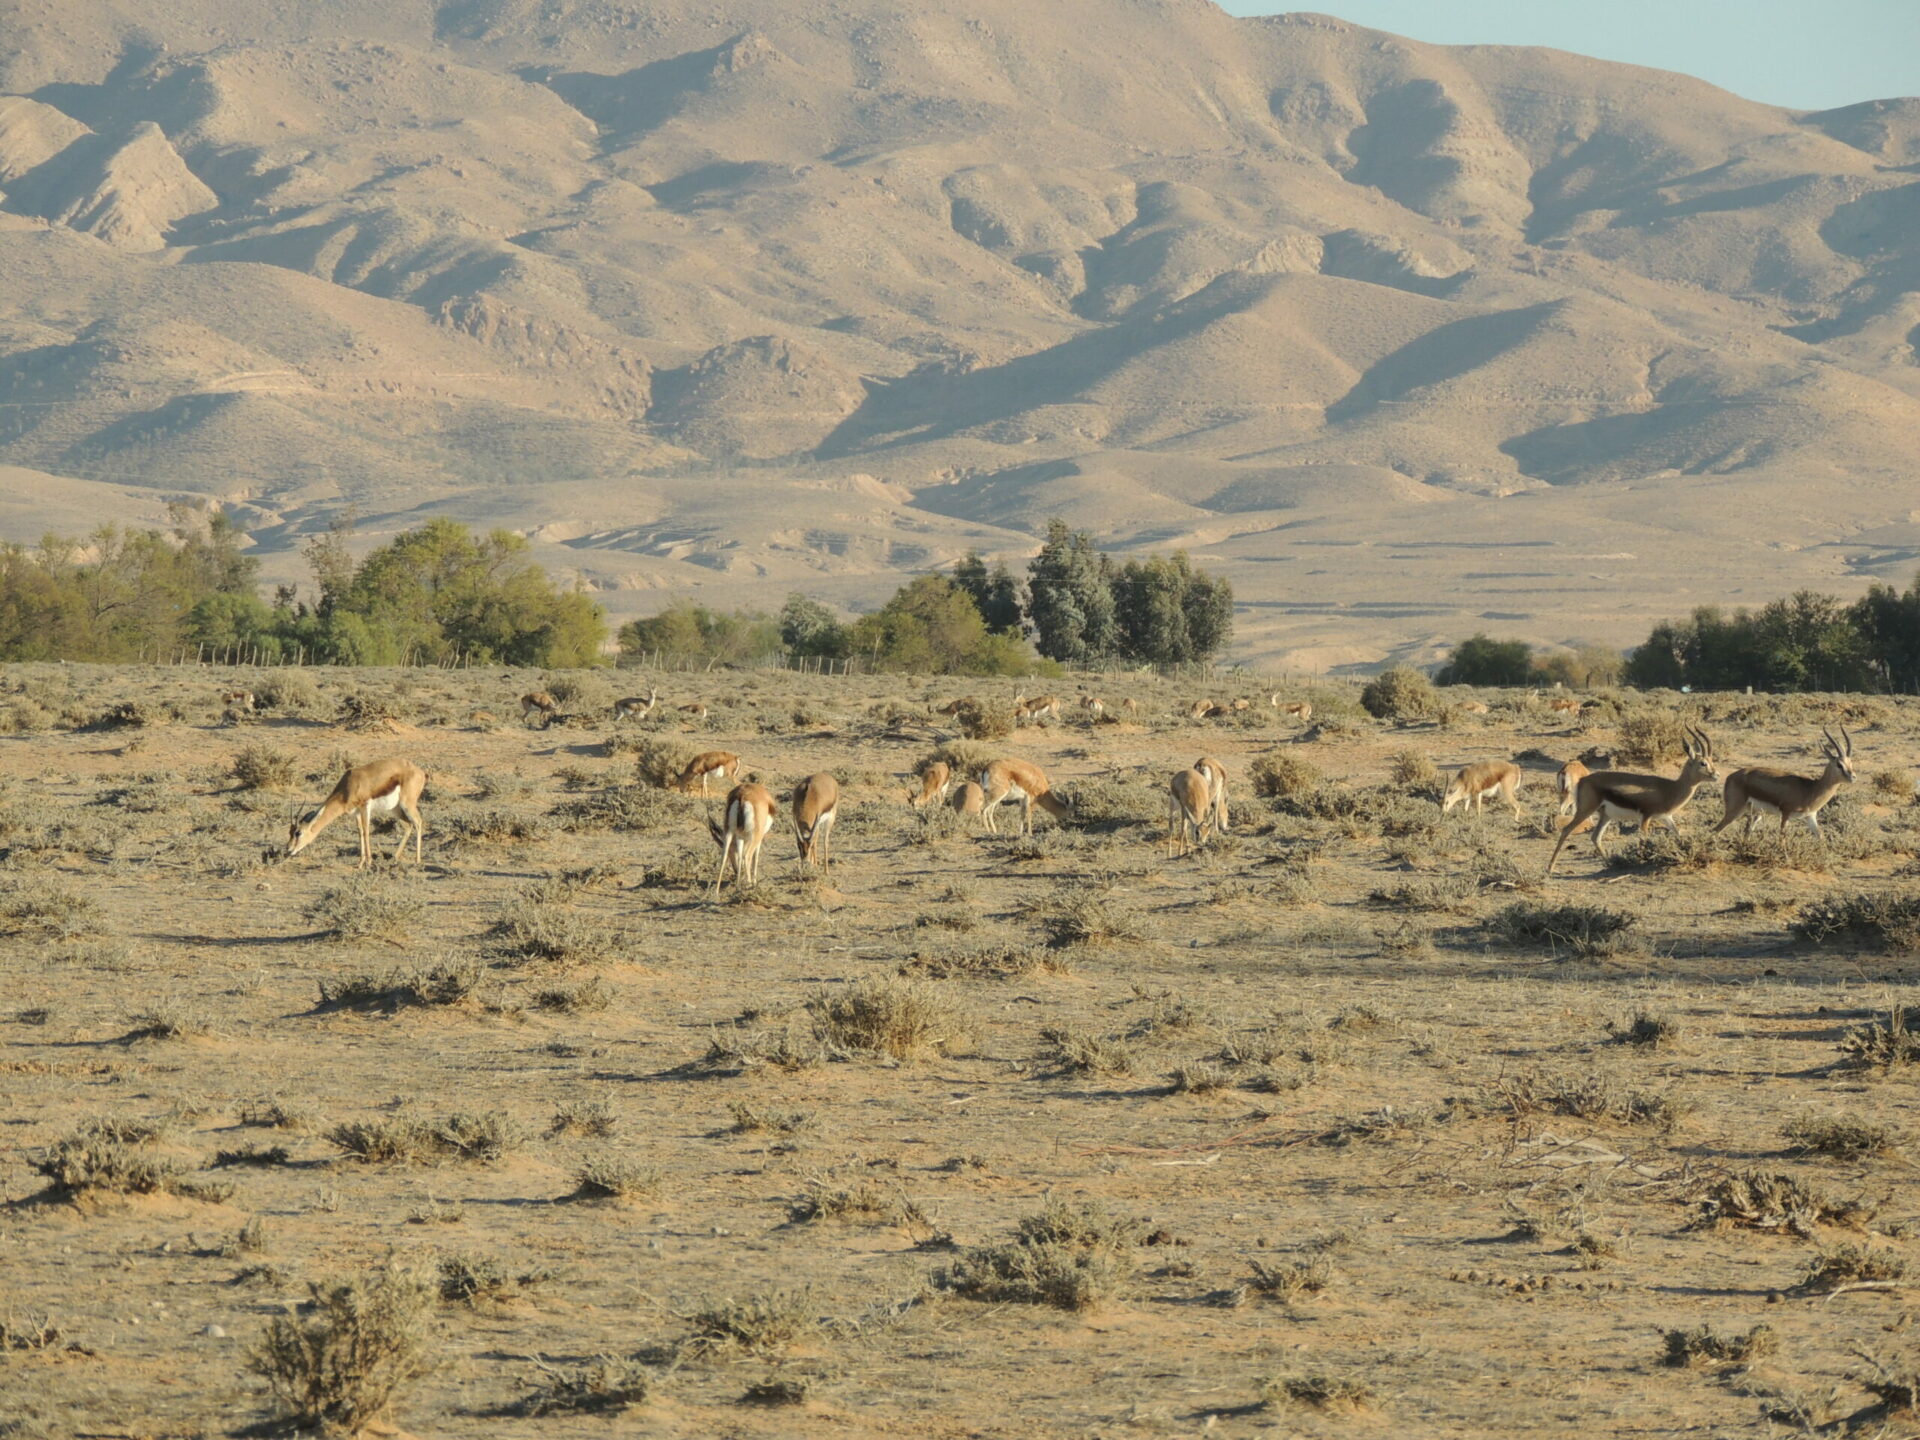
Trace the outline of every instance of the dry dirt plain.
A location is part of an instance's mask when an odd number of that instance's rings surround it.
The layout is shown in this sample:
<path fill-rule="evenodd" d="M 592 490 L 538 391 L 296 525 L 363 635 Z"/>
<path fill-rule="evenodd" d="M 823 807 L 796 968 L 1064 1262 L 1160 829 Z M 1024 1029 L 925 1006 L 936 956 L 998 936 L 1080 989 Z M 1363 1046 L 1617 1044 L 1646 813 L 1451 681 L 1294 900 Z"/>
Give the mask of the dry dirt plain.
<path fill-rule="evenodd" d="M 1082 803 L 1075 822 L 995 839 L 907 809 L 903 774 L 951 733 L 925 714 L 955 683 L 759 674 L 654 677 L 669 697 L 714 707 L 698 730 L 658 718 L 610 747 L 606 680 L 579 681 L 594 717 L 538 732 L 513 720 L 532 673 L 282 673 L 278 708 L 226 725 L 215 697 L 232 672 L 29 667 L 0 674 L 0 915 L 0 1121 L 0 1434 L 171 1437 L 260 1433 L 271 1412 L 247 1353 L 322 1280 L 397 1266 L 448 1290 L 425 1315 L 434 1370 L 400 1395 L 390 1424 L 415 1435 L 1040 1436 L 1906 1433 L 1862 1378 L 1920 1364 L 1902 1289 L 1818 1290 L 1909 1262 L 1919 1210 L 1899 1132 L 1914 1126 L 1913 1071 L 1855 1063 L 1846 1038 L 1905 994 L 1912 954 L 1796 939 L 1796 906 L 1825 893 L 1911 883 L 1920 817 L 1898 780 L 1920 749 L 1920 706 L 1693 696 L 1727 760 L 1806 759 L 1822 719 L 1852 715 L 1863 777 L 1829 812 L 1829 844 L 1698 845 L 1718 798 L 1703 792 L 1682 820 L 1687 844 L 1603 867 L 1582 840 L 1542 886 L 1553 800 L 1544 769 L 1521 791 L 1528 818 L 1442 816 L 1410 750 L 1443 766 L 1536 750 L 1558 759 L 1614 740 L 1611 702 L 1570 726 L 1523 697 L 1488 694 L 1492 715 L 1397 727 L 1362 718 L 1344 689 L 1299 692 L 1344 722 L 1307 741 L 1263 708 L 1211 726 L 1172 717 L 1195 690 L 1144 678 L 1102 687 L 1140 700 L 1140 723 L 1027 729 L 990 748 L 1042 761 Z M 636 749 L 727 747 L 773 785 L 831 768 L 846 788 L 831 881 L 798 876 L 790 831 L 778 833 L 759 889 L 709 903 L 701 803 L 633 783 Z M 393 753 L 429 768 L 427 864 L 356 887 L 350 822 L 290 864 L 262 863 L 295 803 L 321 797 L 346 761 Z M 1161 844 L 1165 777 L 1204 751 L 1222 757 L 1238 783 L 1233 834 L 1203 853 L 1170 859 Z M 176 1164 L 152 1194 L 60 1190 L 39 1167 L 87 1121 L 119 1125 L 118 1158 Z M 1507 907 L 1566 903 L 1632 916 L 1622 936 L 1574 951 L 1501 936 Z M 642 1364 L 652 1393 L 631 1408 L 535 1415 L 529 1399 L 602 1362 Z M 856 998 L 926 1019 L 920 1050 L 892 1059 L 831 1022 Z M 1763 1325 L 1752 1355 L 1668 1366 L 1663 1332 L 1704 1327 L 1732 1341 Z M 1279 753 L 1309 761 L 1327 782 L 1281 803 L 1249 791 L 1253 762 Z M 1802 1182 L 1791 1226 L 1725 1183 L 1746 1170 Z M 342 1145 L 396 1132 L 453 1153 L 369 1163 Z M 1018 1300 L 1021 1272 L 1077 1290 L 1079 1310 Z M 241 788 L 233 764 L 251 746 L 254 779 L 291 760 L 291 789 Z M 1847 1154 L 1838 1120 L 1892 1127 L 1883 1149 Z M 1003 1248 L 1051 1201 L 1058 1244 Z M 123 701 L 153 724 L 84 728 Z M 1639 1015 L 1658 1045 L 1616 1038 Z M 584 1194 L 583 1170 L 627 1194 Z"/>

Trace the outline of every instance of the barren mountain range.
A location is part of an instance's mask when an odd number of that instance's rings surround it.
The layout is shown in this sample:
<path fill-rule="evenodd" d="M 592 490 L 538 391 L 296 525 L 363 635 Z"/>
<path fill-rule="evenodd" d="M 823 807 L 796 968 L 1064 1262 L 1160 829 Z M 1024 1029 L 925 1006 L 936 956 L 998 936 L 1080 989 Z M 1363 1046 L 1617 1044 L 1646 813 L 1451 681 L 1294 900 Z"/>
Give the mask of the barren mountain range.
<path fill-rule="evenodd" d="M 1243 658 L 1308 670 L 1419 656 L 1475 628 L 1545 642 L 1637 640 L 1652 618 L 1706 602 L 1752 603 L 1806 585 L 1849 593 L 1920 566 L 1920 99 L 1883 99 L 1812 115 L 1749 102 L 1690 78 L 1535 49 L 1425 46 L 1314 14 L 1235 20 L 1203 0 L 984 0 L 958 7 L 859 0 L 382 0 L 5 1 L 0 35 L 0 536 L 155 518 L 168 496 L 216 497 L 236 507 L 273 578 L 301 577 L 300 538 L 352 508 L 369 542 L 436 514 L 525 530 L 545 563 L 596 588 L 616 616 L 656 609 L 670 593 L 770 607 L 792 588 L 858 607 L 970 548 L 1016 559 L 1055 513 L 1119 550 L 1183 547 L 1236 583 Z"/>

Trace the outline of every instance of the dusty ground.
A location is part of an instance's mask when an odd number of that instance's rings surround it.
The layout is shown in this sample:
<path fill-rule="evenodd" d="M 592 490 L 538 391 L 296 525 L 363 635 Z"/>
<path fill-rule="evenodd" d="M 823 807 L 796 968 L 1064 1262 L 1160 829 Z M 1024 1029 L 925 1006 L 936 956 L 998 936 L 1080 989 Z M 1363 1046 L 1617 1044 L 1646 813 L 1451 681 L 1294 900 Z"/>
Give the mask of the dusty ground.
<path fill-rule="evenodd" d="M 907 809 L 902 775 L 953 733 L 904 713 L 957 692 L 950 683 L 767 676 L 657 677 L 714 712 L 700 731 L 649 721 L 611 754 L 604 715 L 538 732 L 511 722 L 532 674 L 323 674 L 290 680 L 280 708 L 244 725 L 220 722 L 221 672 L 32 667 L 0 676 L 0 808 L 4 1090 L 0 1434 L 189 1437 L 242 1433 L 271 1413 L 246 1354 L 321 1279 L 464 1259 L 530 1278 L 431 1309 L 432 1373 L 400 1395 L 395 1422 L 416 1435 L 971 1436 L 1783 1434 L 1852 1417 L 1863 1433 L 1910 1428 L 1862 1386 L 1859 1350 L 1912 1367 L 1908 1296 L 1897 1288 L 1818 1295 L 1800 1284 L 1817 1256 L 1854 1244 L 1905 1261 L 1916 1211 L 1905 1152 L 1839 1158 L 1794 1149 L 1782 1127 L 1810 1116 L 1914 1124 L 1909 1073 L 1849 1067 L 1841 1041 L 1911 983 L 1913 956 L 1807 943 L 1788 930 L 1800 901 L 1911 873 L 1920 815 L 1883 771 L 1907 768 L 1920 707 L 1855 702 L 1861 780 L 1829 813 L 1829 844 L 1731 845 L 1605 867 L 1582 841 L 1546 886 L 1551 776 L 1530 776 L 1526 819 L 1441 817 L 1426 780 L 1389 781 L 1392 756 L 1411 750 L 1443 766 L 1535 749 L 1558 760 L 1614 738 L 1609 705 L 1574 727 L 1494 694 L 1492 716 L 1396 728 L 1358 717 L 1345 690 L 1310 697 L 1348 724 L 1308 741 L 1266 709 L 1210 726 L 1169 718 L 1192 694 L 1153 680 L 1104 687 L 1141 701 L 1140 724 L 1030 728 L 988 748 L 1040 760 L 1081 803 L 1077 821 L 996 839 Z M 831 768 L 847 787 L 832 880 L 802 879 L 783 830 L 757 890 L 708 902 L 700 802 L 632 785 L 635 749 L 730 748 L 770 784 Z M 284 866 L 260 856 L 347 762 L 390 752 L 429 768 L 427 865 L 354 889 L 351 823 Z M 1051 1198 L 1143 1223 L 1109 1249 L 1085 1310 L 968 1297 L 938 1283 L 974 1246 L 1003 1244 Z M 901 1060 L 820 1044 L 805 1004 L 907 970 L 914 1004 L 941 1010 L 929 1046 Z M 121 1152 L 177 1161 L 188 1193 L 59 1192 L 36 1167 L 59 1139 L 97 1118 L 159 1127 Z M 1716 1180 L 1754 1167 L 1863 1205 L 1787 1232 L 1695 1223 Z M 329 1138 L 335 1125 L 462 1113 L 496 1129 L 499 1156 L 365 1163 Z M 1707 697 L 1704 712 L 1726 759 L 1800 761 L 1837 704 Z M 1161 842 L 1165 776 L 1206 751 L 1237 780 L 1234 833 L 1204 853 L 1169 859 Z M 636 1356 L 657 1375 L 650 1400 L 612 1415 L 519 1414 L 544 1372 Z M 1615 942 L 1575 953 L 1500 939 L 1494 915 L 1544 902 L 1606 907 L 1638 922 Z M 701 1312 L 768 1295 L 801 1323 L 761 1349 L 693 1344 Z M 1664 1366 L 1662 1331 L 1702 1326 L 1735 1337 L 1764 1322 L 1778 1346 L 1751 1361 Z M 341 985 L 446 964 L 454 1003 L 344 1004 Z M 1255 798 L 1253 762 L 1284 751 L 1328 777 L 1307 799 Z M 231 767 L 248 746 L 291 759 L 290 789 L 241 789 Z M 1363 1404 L 1320 1406 L 1262 1386 L 1321 1376 L 1364 1385 Z M 588 1162 L 636 1175 L 625 1199 L 575 1197 Z M 1678 1037 L 1643 1049 L 1608 1032 L 1642 1011 Z M 559 957 L 529 960 L 495 927 L 516 917 Z M 123 700 L 164 724 L 77 729 Z M 768 1377 L 805 1383 L 797 1405 L 742 1399 Z M 358 728 L 336 721 L 348 692 L 379 699 Z M 1702 793 L 1682 821 L 1696 839 L 1719 801 Z M 1258 1279 L 1298 1269 L 1291 1299 Z"/>

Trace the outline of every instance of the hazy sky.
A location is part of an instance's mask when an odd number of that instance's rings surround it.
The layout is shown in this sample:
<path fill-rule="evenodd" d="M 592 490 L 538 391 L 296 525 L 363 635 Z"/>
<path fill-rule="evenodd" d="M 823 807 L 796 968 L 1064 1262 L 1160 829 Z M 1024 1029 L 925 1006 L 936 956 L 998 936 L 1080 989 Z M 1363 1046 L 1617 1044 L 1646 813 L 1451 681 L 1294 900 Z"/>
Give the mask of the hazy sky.
<path fill-rule="evenodd" d="M 1538 45 L 1692 74 L 1748 98 L 1798 109 L 1825 109 L 1869 99 L 1920 95 L 1920 0 L 1332 0 L 1311 4 L 1263 3 L 1259 0 L 1221 0 L 1227 10 L 1240 15 L 1311 9 L 1418 40 L 1454 44 L 1479 43 Z"/>

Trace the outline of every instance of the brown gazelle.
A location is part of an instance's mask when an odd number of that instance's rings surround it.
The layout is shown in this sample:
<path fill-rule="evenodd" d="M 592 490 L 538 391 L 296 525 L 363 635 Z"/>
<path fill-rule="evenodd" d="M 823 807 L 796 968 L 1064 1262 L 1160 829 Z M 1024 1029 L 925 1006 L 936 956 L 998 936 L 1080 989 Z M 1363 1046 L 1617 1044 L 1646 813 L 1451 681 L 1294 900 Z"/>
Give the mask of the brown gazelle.
<path fill-rule="evenodd" d="M 988 832 L 997 833 L 993 811 L 1011 796 L 1017 795 L 1021 804 L 1021 834 L 1030 834 L 1032 830 L 1032 809 L 1036 803 L 1056 820 L 1065 820 L 1071 815 L 1071 804 L 1053 791 L 1045 774 L 1038 766 L 1022 760 L 1003 759 L 994 761 L 981 771 L 978 782 L 984 794 L 982 812 Z"/>
<path fill-rule="evenodd" d="M 736 883 L 741 886 L 757 884 L 759 851 L 774 823 L 778 804 L 770 791 L 758 783 L 748 782 L 736 786 L 729 792 L 721 823 L 716 824 L 709 815 L 707 822 L 709 830 L 720 849 L 720 861 L 710 894 L 716 895 L 723 884 L 729 864 L 733 867 Z"/>
<path fill-rule="evenodd" d="M 1312 704 L 1305 702 L 1281 703 L 1276 694 L 1272 701 L 1283 717 L 1292 719 L 1303 726 L 1311 722 L 1313 711 Z"/>
<path fill-rule="evenodd" d="M 543 729 L 551 723 L 557 712 L 558 706 L 553 696 L 542 689 L 524 695 L 520 701 L 524 724 L 531 724 L 537 716 Z"/>
<path fill-rule="evenodd" d="M 1677 832 L 1675 817 L 1701 785 L 1719 776 L 1709 737 L 1698 728 L 1689 726 L 1686 731 L 1686 760 L 1678 777 L 1671 778 L 1609 770 L 1591 772 L 1576 782 L 1574 815 L 1560 831 L 1546 874 L 1551 875 L 1565 841 L 1590 818 L 1598 818 L 1592 837 L 1596 852 L 1604 854 L 1603 839 L 1609 827 L 1617 822 L 1638 821 L 1643 836 L 1662 818 Z"/>
<path fill-rule="evenodd" d="M 1548 707 L 1550 712 L 1557 715 L 1569 717 L 1578 717 L 1584 709 L 1584 703 L 1574 699 L 1561 697 L 1550 700 Z"/>
<path fill-rule="evenodd" d="M 1458 771 L 1443 797 L 1443 814 L 1451 810 L 1456 803 L 1471 808 L 1475 814 L 1481 813 L 1487 795 L 1495 795 L 1507 802 L 1518 818 L 1522 813 L 1517 798 L 1517 791 L 1522 781 L 1522 774 L 1517 766 L 1507 761 L 1484 761 L 1467 765 Z"/>
<path fill-rule="evenodd" d="M 978 817 L 984 814 L 985 792 L 977 782 L 967 780 L 954 787 L 948 797 L 947 804 L 960 817 Z"/>
<path fill-rule="evenodd" d="M 1197 768 L 1177 772 L 1170 780 L 1168 853 L 1187 854 L 1196 846 L 1205 844 L 1213 823 L 1213 801 L 1207 777 Z"/>
<path fill-rule="evenodd" d="M 1804 818 L 1817 836 L 1821 835 L 1818 814 L 1843 785 L 1854 781 L 1851 737 L 1842 725 L 1843 746 L 1824 728 L 1822 754 L 1827 766 L 1819 776 L 1806 777 L 1770 767 L 1752 767 L 1733 771 L 1727 776 L 1723 793 L 1724 817 L 1715 828 L 1716 834 L 1744 815 L 1748 834 L 1761 814 L 1778 814 L 1782 835 L 1791 819 Z"/>
<path fill-rule="evenodd" d="M 677 711 L 695 721 L 703 721 L 709 718 L 709 708 L 702 702 L 697 701 L 676 706 Z"/>
<path fill-rule="evenodd" d="M 1223 833 L 1230 829 L 1227 792 L 1227 773 L 1224 766 L 1216 759 L 1209 756 L 1202 756 L 1194 762 L 1193 769 L 1201 774 L 1207 782 L 1211 801 L 1210 810 L 1213 827 Z"/>
<path fill-rule="evenodd" d="M 1567 761 L 1556 774 L 1556 783 L 1560 799 L 1559 814 L 1571 814 L 1575 806 L 1575 793 L 1579 781 L 1590 773 L 1589 767 L 1578 759 Z"/>
<path fill-rule="evenodd" d="M 740 763 L 738 756 L 730 752 L 716 751 L 702 753 L 689 760 L 671 787 L 691 794 L 697 784 L 699 793 L 703 798 L 707 795 L 710 782 L 731 780 L 737 777 Z"/>
<path fill-rule="evenodd" d="M 961 711 L 971 708 L 978 708 L 978 702 L 970 697 L 958 697 L 934 709 L 933 714 L 950 717 L 959 715 Z"/>
<path fill-rule="evenodd" d="M 242 690 L 221 692 L 220 697 L 223 708 L 236 714 L 254 714 L 256 707 L 256 700 L 252 691 Z"/>
<path fill-rule="evenodd" d="M 321 807 L 291 825 L 285 856 L 290 858 L 308 847 L 332 822 L 351 812 L 358 820 L 361 849 L 360 869 L 368 868 L 372 862 L 371 817 L 400 811 L 411 831 L 416 863 L 420 863 L 424 827 L 418 806 L 427 780 L 426 772 L 404 760 L 385 759 L 349 768 Z M 400 842 L 393 855 L 396 861 L 403 855 L 410 833 L 402 827 Z"/>
<path fill-rule="evenodd" d="M 921 790 L 909 795 L 909 805 L 915 808 L 922 808 L 943 798 L 952 782 L 951 769 L 946 762 L 934 760 L 926 763 L 920 775 Z"/>
<path fill-rule="evenodd" d="M 629 697 L 618 700 L 613 707 L 613 718 L 616 723 L 627 719 L 644 720 L 651 714 L 657 703 L 657 691 L 651 687 L 647 697 Z"/>
<path fill-rule="evenodd" d="M 804 864 L 831 869 L 831 832 L 837 814 L 838 786 L 834 776 L 823 772 L 808 776 L 796 786 L 791 797 L 791 817 L 799 847 L 800 858 Z"/>

